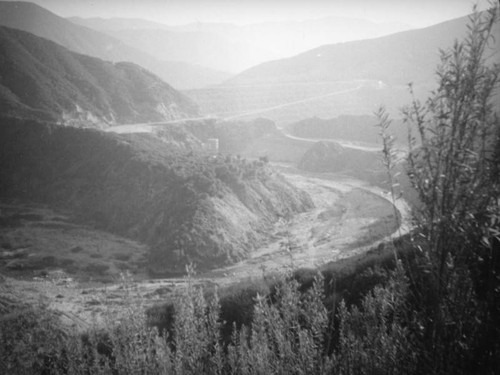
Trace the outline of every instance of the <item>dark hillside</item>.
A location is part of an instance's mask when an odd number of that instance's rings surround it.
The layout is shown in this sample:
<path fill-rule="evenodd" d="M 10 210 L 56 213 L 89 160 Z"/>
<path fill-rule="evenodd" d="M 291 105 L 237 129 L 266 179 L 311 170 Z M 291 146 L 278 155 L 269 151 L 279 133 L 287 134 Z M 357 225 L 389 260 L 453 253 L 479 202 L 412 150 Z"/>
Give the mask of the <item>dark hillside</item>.
<path fill-rule="evenodd" d="M 120 60 L 130 60 L 123 58 L 132 53 L 132 49 L 121 42 L 106 35 L 85 27 L 75 25 L 44 8 L 36 4 L 28 2 L 6 1 L 0 2 L 0 25 L 25 31 L 33 34 L 53 41 L 75 52 L 89 55 L 113 61 Z"/>
<path fill-rule="evenodd" d="M 14 120 L 3 120 L 0 129 L 0 196 L 38 202 L 73 211 L 86 221 L 95 223 L 98 227 L 145 242 L 152 247 L 152 271 L 163 273 L 181 270 L 188 260 L 196 262 L 199 268 L 206 268 L 242 259 L 254 248 L 267 238 L 266 228 L 280 217 L 304 210 L 312 206 L 310 198 L 304 193 L 299 191 L 267 167 L 264 162 L 249 162 L 238 158 L 203 155 L 173 147 L 150 135 L 122 136 L 93 130 Z"/>
<path fill-rule="evenodd" d="M 83 124 L 89 126 L 119 123 L 128 123 L 169 120 L 197 115 L 196 107 L 191 101 L 153 74 L 138 66 L 131 63 L 113 63 L 74 53 L 52 42 L 22 31 L 0 26 L 0 107 L 4 114 L 20 117 L 41 117 L 71 124 Z"/>
<path fill-rule="evenodd" d="M 127 61 L 140 65 L 153 72 L 170 84 L 179 89 L 199 87 L 220 82 L 228 78 L 228 74 L 182 62 L 161 60 L 128 45 L 108 35 L 71 22 L 34 3 L 13 1 L 0 1 L 0 25 L 25 31 L 40 37 L 48 39 L 75 52 L 114 62 Z"/>

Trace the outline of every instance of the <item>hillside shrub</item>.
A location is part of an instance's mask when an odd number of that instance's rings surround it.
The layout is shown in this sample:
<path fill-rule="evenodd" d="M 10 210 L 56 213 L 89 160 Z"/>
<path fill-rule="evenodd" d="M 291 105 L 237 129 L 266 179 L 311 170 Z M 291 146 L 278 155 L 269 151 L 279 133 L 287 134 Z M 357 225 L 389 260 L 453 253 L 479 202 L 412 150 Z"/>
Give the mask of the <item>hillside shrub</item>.
<path fill-rule="evenodd" d="M 408 254 L 396 262 L 392 257 L 393 271 L 353 266 L 349 272 L 317 275 L 312 282 L 306 270 L 278 279 L 268 293 L 251 294 L 252 310 L 251 319 L 234 320 L 231 338 L 223 337 L 223 304 L 216 291 L 208 294 L 188 280 L 186 289 L 164 313 L 170 319 L 161 335 L 156 327 L 149 326 L 141 311 L 126 303 L 123 317 L 113 316 L 104 331 L 91 330 L 85 337 L 59 333 L 44 310 L 34 313 L 30 309 L 0 320 L 0 369 L 7 373 L 56 374 L 407 374 L 498 374 L 500 351 L 500 218 L 498 205 L 500 130 L 490 100 L 497 81 L 499 66 L 488 66 L 483 59 L 498 7 L 488 13 L 473 13 L 467 38 L 443 53 L 438 75 L 439 87 L 426 104 L 415 102 L 405 113 L 407 122 L 414 123 L 422 140 L 420 148 L 410 148 L 410 174 L 421 201 L 416 217 L 419 226 L 414 241 L 400 240 L 391 244 Z M 331 293 L 350 288 L 351 300 L 347 297 L 337 307 Z M 234 307 L 240 298 L 249 301 L 240 289 L 228 312 L 240 314 Z M 300 286 L 296 279 L 306 281 Z"/>
<path fill-rule="evenodd" d="M 412 186 L 418 194 L 418 203 L 414 211 L 419 243 L 414 244 L 417 256 L 408 258 L 405 268 L 410 278 L 410 317 L 407 323 L 419 342 L 417 365 L 428 374 L 493 373 L 500 354 L 496 343 L 500 338 L 498 320 L 492 318 L 493 310 L 497 314 L 500 289 L 499 268 L 494 246 L 498 238 L 499 196 L 498 156 L 500 123 L 494 97 L 498 90 L 499 64 L 487 62 L 493 28 L 498 19 L 498 5 L 481 13 L 476 11 L 470 16 L 467 35 L 464 40 L 455 42 L 452 48 L 441 51 L 441 62 L 437 70 L 438 86 L 425 103 L 415 100 L 403 110 L 404 121 L 409 125 L 408 173 Z M 379 117 L 382 129 L 388 124 L 388 119 L 382 112 Z"/>
<path fill-rule="evenodd" d="M 37 306 L 35 307 L 20 307 L 1 317 L 0 322 L 0 373 L 5 374 L 25 374 L 42 373 L 46 367 L 59 367 L 61 364 L 60 347 L 60 343 L 66 341 L 66 333 L 60 328 L 57 316 L 47 310 L 45 306 Z"/>
<path fill-rule="evenodd" d="M 386 286 L 380 286 L 363 298 L 360 307 L 350 307 L 343 303 L 340 308 L 340 325 L 336 337 L 337 343 L 332 344 L 334 326 L 331 313 L 326 306 L 325 281 L 321 275 L 316 276 L 312 285 L 301 292 L 301 285 L 291 275 L 278 279 L 269 294 L 263 288 L 252 297 L 251 318 L 241 324 L 235 320 L 229 336 L 223 337 L 225 320 L 222 311 L 223 305 L 234 304 L 234 299 L 221 303 L 217 291 L 209 293 L 189 282 L 187 287 L 163 313 L 168 315 L 168 324 L 162 332 L 149 324 L 141 309 L 127 301 L 123 302 L 124 310 L 118 317 L 115 313 L 107 319 L 107 326 L 100 330 L 92 328 L 83 335 L 70 334 L 47 327 L 45 317 L 50 315 L 48 310 L 41 310 L 33 314 L 20 314 L 20 321 L 29 323 L 1 325 L 0 348 L 4 367 L 10 374 L 133 374 L 315 374 L 346 373 L 373 373 L 371 369 L 377 368 L 382 373 L 395 373 L 396 369 L 408 374 L 409 362 L 396 360 L 412 357 L 412 347 L 406 337 L 407 329 L 401 324 L 405 303 L 404 293 L 406 285 L 403 275 L 396 274 Z M 248 304 L 249 299 L 241 294 L 235 300 L 243 298 Z M 31 359 L 17 366 L 25 358 Z M 230 308 L 225 314 L 236 311 Z M 367 342 L 366 334 L 371 335 Z"/>

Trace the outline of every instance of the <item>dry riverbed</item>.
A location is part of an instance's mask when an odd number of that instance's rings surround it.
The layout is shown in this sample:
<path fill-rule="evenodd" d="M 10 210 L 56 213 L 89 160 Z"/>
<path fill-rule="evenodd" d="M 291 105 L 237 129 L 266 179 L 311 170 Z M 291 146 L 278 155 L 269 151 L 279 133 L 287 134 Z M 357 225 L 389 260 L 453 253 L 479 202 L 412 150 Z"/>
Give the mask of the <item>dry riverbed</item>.
<path fill-rule="evenodd" d="M 208 277 L 219 284 L 225 284 L 249 278 L 254 278 L 289 268 L 316 268 L 333 261 L 357 255 L 382 242 L 386 241 L 392 236 L 398 236 L 408 232 L 410 223 L 410 209 L 404 200 L 398 199 L 395 206 L 391 203 L 391 199 L 386 192 L 379 188 L 368 185 L 362 181 L 339 175 L 330 174 L 312 175 L 308 176 L 301 173 L 289 173 L 285 176 L 293 183 L 310 194 L 315 204 L 315 209 L 295 216 L 290 221 L 281 221 L 275 225 L 272 241 L 258 250 L 248 259 L 220 270 L 215 270 L 204 276 Z"/>
<path fill-rule="evenodd" d="M 14 231 L 2 227 L 2 236 L 15 244 L 9 251 L 2 251 L 0 262 L 0 316 L 12 306 L 22 300 L 22 305 L 41 304 L 57 312 L 65 324 L 84 330 L 94 324 L 104 324 L 107 316 L 117 317 L 122 312 L 136 305 L 140 309 L 154 305 L 182 289 L 186 284 L 186 279 L 172 279 L 150 280 L 139 271 L 145 249 L 139 244 L 73 224 L 68 218 L 54 213 L 47 209 L 34 208 L 30 211 L 26 206 L 16 217 L 15 206 L 2 205 L 0 209 L 4 217 L 7 211 L 12 211 L 9 217 L 25 218 L 28 222 Z M 290 181 L 310 194 L 316 206 L 313 210 L 295 216 L 289 220 L 282 220 L 274 226 L 271 240 L 266 245 L 254 252 L 250 258 L 233 265 L 196 276 L 193 283 L 224 286 L 240 281 L 257 278 L 286 269 L 304 267 L 315 268 L 330 262 L 361 254 L 379 243 L 387 240 L 392 236 L 404 234 L 409 230 L 410 214 L 409 208 L 403 200 L 397 200 L 395 208 L 386 192 L 361 181 L 339 175 L 327 174 L 306 174 L 285 168 L 283 172 Z M 102 280 L 97 273 L 93 279 L 78 272 L 69 273 L 64 266 L 36 275 L 32 271 L 23 273 L 15 270 L 16 263 L 6 258 L 15 256 L 14 252 L 27 251 L 27 243 L 41 240 L 37 254 L 22 254 L 17 262 L 39 261 L 52 262 L 56 259 L 65 259 L 68 264 L 92 268 L 98 265 L 113 271 L 116 276 L 113 280 Z M 117 255 L 125 245 L 127 255 Z M 10 264 L 11 270 L 5 267 Z"/>

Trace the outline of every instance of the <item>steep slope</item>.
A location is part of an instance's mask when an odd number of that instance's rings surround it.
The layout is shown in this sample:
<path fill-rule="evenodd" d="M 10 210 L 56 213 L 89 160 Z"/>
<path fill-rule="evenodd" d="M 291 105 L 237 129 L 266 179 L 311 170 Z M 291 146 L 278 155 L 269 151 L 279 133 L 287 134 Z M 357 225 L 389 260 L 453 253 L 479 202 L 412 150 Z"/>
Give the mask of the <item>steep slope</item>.
<path fill-rule="evenodd" d="M 0 27 L 0 108 L 3 114 L 21 117 L 40 117 L 70 124 L 86 125 L 90 126 L 119 123 L 128 123 L 166 120 L 192 116 L 197 114 L 196 106 L 188 99 L 153 74 L 138 66 L 131 63 L 113 63 L 74 53 L 52 42 L 19 30 Z"/>
<path fill-rule="evenodd" d="M 0 25 L 23 30 L 44 38 L 51 40 L 73 51 L 111 61 L 130 61 L 145 67 L 158 75 L 167 82 L 180 89 L 199 87 L 220 82 L 230 75 L 205 68 L 202 68 L 185 63 L 161 60 L 139 50 L 131 47 L 108 35 L 73 23 L 35 4 L 26 2 L 17 2 L 1 1 L 0 6 Z M 197 82 L 193 81 L 193 76 L 197 78 Z"/>
<path fill-rule="evenodd" d="M 268 83 L 332 81 L 343 80 L 377 80 L 391 84 L 399 84 L 427 82 L 433 78 L 439 55 L 439 49 L 451 46 L 454 40 L 461 37 L 466 31 L 467 16 L 422 29 L 406 31 L 375 39 L 326 45 L 289 58 L 265 63 L 250 69 L 231 79 L 227 82 L 234 85 L 242 85 Z M 499 51 L 500 42 L 497 37 L 491 50 Z M 498 35 L 500 30 L 497 25 L 494 35 Z"/>
<path fill-rule="evenodd" d="M 7 199 L 29 200 L 72 211 L 88 222 L 94 222 L 96 226 L 149 244 L 152 250 L 150 257 L 152 271 L 160 273 L 183 271 L 187 261 L 195 261 L 199 268 L 207 268 L 233 262 L 243 258 L 267 238 L 269 226 L 279 218 L 311 208 L 313 204 L 308 196 L 291 185 L 273 171 L 263 162 L 248 162 L 242 159 L 199 154 L 167 145 L 157 138 L 146 135 L 125 136 L 112 134 L 90 129 L 80 129 L 41 123 L 4 119 L 0 131 L 0 197 Z"/>

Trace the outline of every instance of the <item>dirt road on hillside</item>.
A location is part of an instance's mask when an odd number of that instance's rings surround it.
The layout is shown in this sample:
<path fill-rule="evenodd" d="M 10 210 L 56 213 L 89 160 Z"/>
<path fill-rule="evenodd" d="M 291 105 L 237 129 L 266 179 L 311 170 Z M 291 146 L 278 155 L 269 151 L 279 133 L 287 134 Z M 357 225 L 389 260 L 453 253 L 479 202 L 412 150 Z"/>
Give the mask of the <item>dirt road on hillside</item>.
<path fill-rule="evenodd" d="M 297 140 L 314 144 L 321 141 L 329 141 L 339 143 L 342 147 L 348 148 L 365 151 L 372 152 L 381 152 L 382 146 L 360 142 L 356 142 L 339 139 L 314 138 L 304 138 L 291 135 L 282 131 L 285 136 L 290 139 Z"/>

